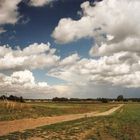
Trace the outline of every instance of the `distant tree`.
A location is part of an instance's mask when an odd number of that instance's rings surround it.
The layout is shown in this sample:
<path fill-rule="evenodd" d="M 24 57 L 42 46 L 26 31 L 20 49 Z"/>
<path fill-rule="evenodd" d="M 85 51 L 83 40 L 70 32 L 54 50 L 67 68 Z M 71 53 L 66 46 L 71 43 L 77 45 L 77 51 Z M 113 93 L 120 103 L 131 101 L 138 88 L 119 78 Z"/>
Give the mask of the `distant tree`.
<path fill-rule="evenodd" d="M 102 98 L 102 103 L 108 103 L 108 99 L 104 98 Z"/>
<path fill-rule="evenodd" d="M 12 95 L 8 96 L 10 97 L 3 95 L 1 97 L 0 95 L 0 100 L 7 100 L 19 102 L 25 102 L 22 96 L 20 97 L 19 97 Z"/>
<path fill-rule="evenodd" d="M 59 98 L 57 97 L 55 97 L 51 100 L 54 101 L 59 101 Z"/>
<path fill-rule="evenodd" d="M 70 98 L 69 101 L 80 101 L 80 99 L 78 98 Z"/>
<path fill-rule="evenodd" d="M 20 96 L 19 99 L 19 101 L 23 103 L 24 102 L 25 102 L 22 96 Z"/>
<path fill-rule="evenodd" d="M 123 101 L 124 99 L 123 95 L 120 95 L 117 97 L 117 101 Z"/>
<path fill-rule="evenodd" d="M 15 101 L 17 101 L 17 97 L 12 95 L 11 94 L 8 98 L 8 100 Z"/>
<path fill-rule="evenodd" d="M 4 95 L 3 94 L 0 98 L 2 100 L 4 100 L 8 98 Z"/>
<path fill-rule="evenodd" d="M 63 97 L 61 98 L 56 97 L 51 100 L 53 101 L 68 101 L 68 98 Z"/>
<path fill-rule="evenodd" d="M 108 103 L 109 99 L 105 98 L 97 98 L 97 101 L 99 101 L 103 103 Z"/>
<path fill-rule="evenodd" d="M 124 102 L 128 102 L 129 99 L 125 99 L 127 98 L 123 99 Z"/>

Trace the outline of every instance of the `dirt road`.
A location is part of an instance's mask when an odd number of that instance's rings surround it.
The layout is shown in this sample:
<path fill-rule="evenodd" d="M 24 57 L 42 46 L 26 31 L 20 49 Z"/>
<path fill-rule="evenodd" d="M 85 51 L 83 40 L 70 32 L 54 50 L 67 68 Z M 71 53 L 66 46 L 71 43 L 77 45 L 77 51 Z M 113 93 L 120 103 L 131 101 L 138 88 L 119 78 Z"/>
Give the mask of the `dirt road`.
<path fill-rule="evenodd" d="M 64 115 L 60 116 L 46 117 L 41 117 L 36 119 L 30 118 L 32 119 L 25 119 L 10 121 L 4 121 L 0 122 L 0 136 L 6 135 L 13 132 L 26 130 L 27 129 L 31 129 L 42 126 L 47 125 L 53 124 L 61 122 L 74 120 L 86 117 L 103 116 L 110 115 L 117 110 L 123 106 L 124 105 L 119 105 L 118 107 L 114 107 L 111 109 L 107 111 L 99 113 L 95 112 L 94 112 L 79 114 Z"/>

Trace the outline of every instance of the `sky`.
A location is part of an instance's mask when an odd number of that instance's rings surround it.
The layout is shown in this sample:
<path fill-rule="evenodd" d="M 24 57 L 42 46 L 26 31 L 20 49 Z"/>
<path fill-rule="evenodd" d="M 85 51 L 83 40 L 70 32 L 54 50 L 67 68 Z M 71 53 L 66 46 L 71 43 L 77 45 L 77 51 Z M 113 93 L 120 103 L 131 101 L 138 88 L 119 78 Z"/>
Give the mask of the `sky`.
<path fill-rule="evenodd" d="M 100 97 L 115 98 L 121 94 L 128 98 L 129 97 L 140 97 L 140 17 L 140 0 L 58 0 L 0 0 L 0 95 L 4 94 L 9 95 L 23 96 L 25 98 L 41 98 L 39 99 L 56 97 L 81 98 L 96 98 Z"/>

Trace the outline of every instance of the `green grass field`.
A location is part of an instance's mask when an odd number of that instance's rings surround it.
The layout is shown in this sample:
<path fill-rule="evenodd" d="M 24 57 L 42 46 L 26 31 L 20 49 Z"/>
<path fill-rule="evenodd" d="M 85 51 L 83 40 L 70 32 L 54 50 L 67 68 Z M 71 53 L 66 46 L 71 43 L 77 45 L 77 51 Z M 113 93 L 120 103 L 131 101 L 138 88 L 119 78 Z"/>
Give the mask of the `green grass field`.
<path fill-rule="evenodd" d="M 23 140 L 27 140 L 31 138 L 34 139 L 38 138 L 46 140 L 140 140 L 140 132 L 139 134 L 140 126 L 140 104 L 125 104 L 123 107 L 113 114 L 109 116 L 103 117 L 104 116 L 101 117 L 85 118 L 77 120 L 55 124 L 47 126 L 40 127 L 32 130 L 27 130 L 24 132 L 19 132 L 13 133 L 4 137 L 1 137 L 0 140 L 6 140 L 4 139 L 11 140 L 17 140 L 21 139 Z"/>
<path fill-rule="evenodd" d="M 25 118 L 35 118 L 48 116 L 52 116 L 68 114 L 75 114 L 89 112 L 94 111 L 98 111 L 100 112 L 105 111 L 113 107 L 114 106 L 116 106 L 116 104 L 104 104 L 86 103 L 87 102 L 82 103 L 78 102 L 73 103 L 65 102 L 66 103 L 61 102 L 57 103 L 53 102 L 40 103 L 42 102 L 36 103 L 35 102 L 29 103 L 20 103 L 12 102 L 6 103 L 8 102 L 2 102 L 1 100 L 0 105 L 0 121 L 9 120 L 13 120 Z"/>

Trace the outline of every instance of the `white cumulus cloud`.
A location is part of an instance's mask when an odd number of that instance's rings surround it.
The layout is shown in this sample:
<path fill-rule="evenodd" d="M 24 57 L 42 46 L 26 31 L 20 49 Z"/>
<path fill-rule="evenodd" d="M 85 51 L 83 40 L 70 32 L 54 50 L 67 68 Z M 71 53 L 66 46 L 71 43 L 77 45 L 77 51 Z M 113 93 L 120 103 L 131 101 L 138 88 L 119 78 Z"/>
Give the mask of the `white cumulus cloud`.
<path fill-rule="evenodd" d="M 73 64 L 61 65 L 61 62 L 57 69 L 53 69 L 48 73 L 55 77 L 65 80 L 69 82 L 83 85 L 100 84 L 110 84 L 114 86 L 135 87 L 140 87 L 139 81 L 140 73 L 140 11 L 140 0 L 104 0 L 99 2 L 95 2 L 93 6 L 89 1 L 87 1 L 81 4 L 82 13 L 82 17 L 78 20 L 74 20 L 70 18 L 66 18 L 60 19 L 58 25 L 54 30 L 52 34 L 57 43 L 68 43 L 79 39 L 86 38 L 92 38 L 95 42 L 89 53 L 92 57 L 98 56 L 98 58 L 81 58 L 73 62 Z M 67 59 L 73 56 L 69 56 Z"/>
<path fill-rule="evenodd" d="M 23 96 L 25 98 L 42 98 L 58 96 L 62 96 L 66 95 L 65 92 L 65 86 L 51 86 L 46 82 L 37 82 L 35 78 L 35 77 L 32 72 L 28 70 L 23 70 L 25 71 L 16 71 L 9 75 L 0 74 L 0 90 L 1 88 L 0 94 L 2 94 L 6 93 L 10 95 L 11 94 L 19 96 Z"/>
<path fill-rule="evenodd" d="M 56 0 L 30 0 L 29 3 L 31 6 L 39 7 L 50 4 L 52 2 Z"/>
<path fill-rule="evenodd" d="M 6 45 L 2 46 L 0 46 L 0 70 L 11 70 L 30 69 L 35 69 L 40 68 L 38 69 L 44 68 L 48 68 L 52 66 L 57 64 L 57 62 L 60 58 L 59 56 L 55 55 L 55 52 L 56 50 L 52 48 L 51 50 L 49 42 L 48 44 L 40 43 L 42 44 L 39 44 L 35 43 L 28 46 L 23 49 L 17 48 L 18 49 L 13 49 L 10 47 Z"/>
<path fill-rule="evenodd" d="M 2 26 L 6 24 L 16 24 L 18 21 L 20 17 L 20 15 L 18 11 L 18 4 L 22 1 L 20 0 L 11 0 L 13 1 L 9 0 L 0 0 L 0 33 L 2 33 L 6 31 Z"/>
<path fill-rule="evenodd" d="M 22 1 L 20 0 L 11 0 L 13 1 L 7 0 L 0 0 L 0 25 L 7 24 L 14 24 L 18 21 L 19 17 L 18 8 L 18 4 Z"/>
<path fill-rule="evenodd" d="M 62 62 L 72 57 L 75 58 L 76 54 L 69 56 L 60 62 L 58 66 L 52 69 L 48 72 L 48 75 L 51 76 L 67 81 L 68 83 L 72 83 L 74 85 L 78 85 L 82 86 L 87 85 L 85 86 L 96 85 L 105 85 L 109 84 L 113 86 L 132 87 L 140 87 L 139 81 L 140 73 L 140 55 L 139 55 L 135 53 L 131 54 L 130 52 L 122 52 L 120 53 L 115 53 L 114 55 L 108 56 L 104 56 L 96 60 L 91 58 L 92 59 L 83 58 L 73 61 L 73 63 L 65 63 L 65 66 Z"/>

